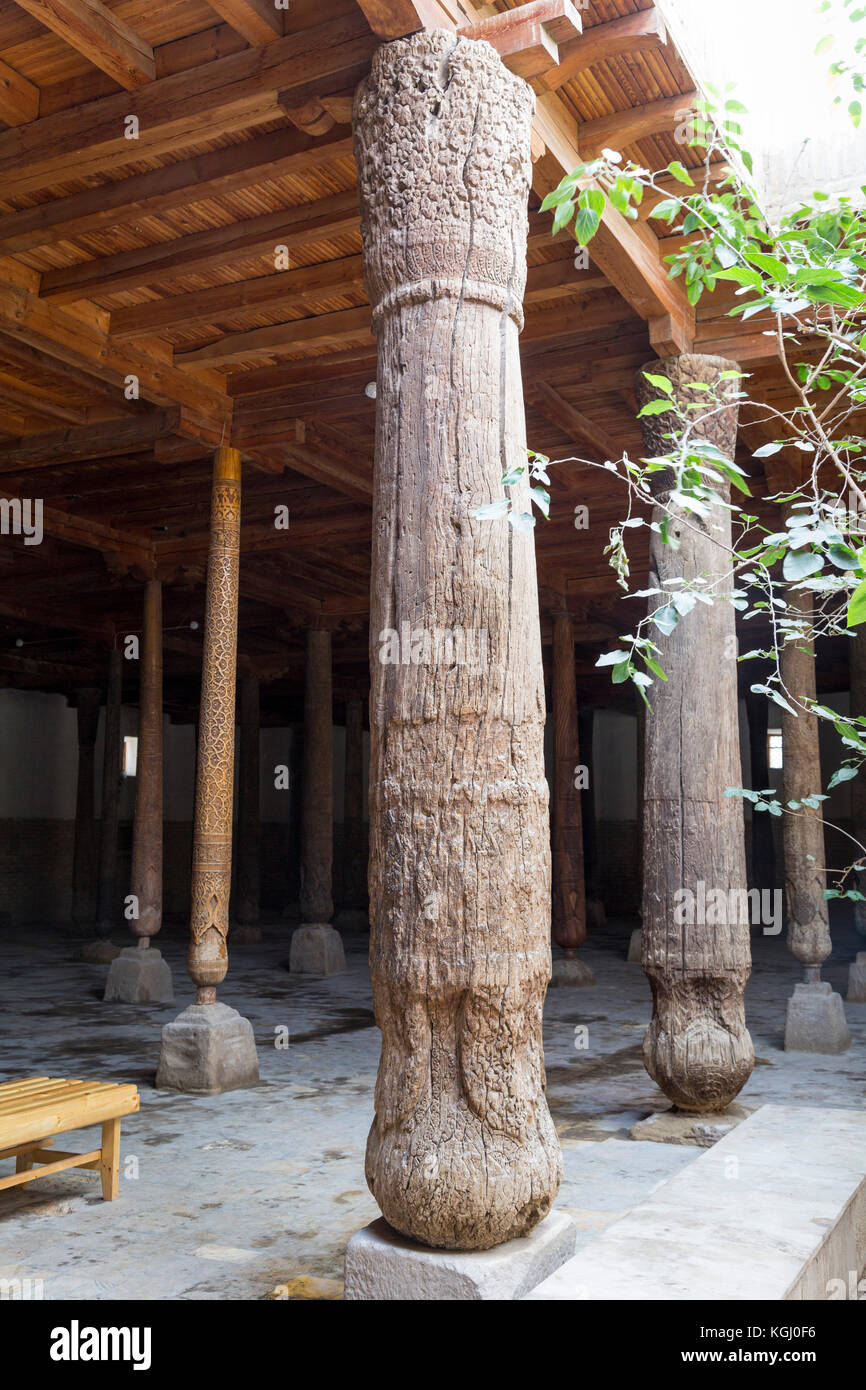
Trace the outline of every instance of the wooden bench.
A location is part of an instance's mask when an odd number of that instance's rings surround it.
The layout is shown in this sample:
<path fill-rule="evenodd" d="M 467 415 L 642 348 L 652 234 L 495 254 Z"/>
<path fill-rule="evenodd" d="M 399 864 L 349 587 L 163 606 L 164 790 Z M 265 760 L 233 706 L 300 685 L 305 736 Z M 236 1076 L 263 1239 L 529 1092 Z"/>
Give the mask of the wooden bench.
<path fill-rule="evenodd" d="M 122 1116 L 139 1111 L 139 1096 L 135 1085 L 34 1077 L 0 1084 L 0 1159 L 16 1157 L 15 1174 L 0 1178 L 0 1191 L 70 1167 L 99 1170 L 104 1200 L 113 1200 L 118 1196 L 120 1124 Z M 74 1153 L 53 1149 L 53 1135 L 75 1130 L 94 1124 L 102 1125 L 101 1147 L 84 1153 Z"/>

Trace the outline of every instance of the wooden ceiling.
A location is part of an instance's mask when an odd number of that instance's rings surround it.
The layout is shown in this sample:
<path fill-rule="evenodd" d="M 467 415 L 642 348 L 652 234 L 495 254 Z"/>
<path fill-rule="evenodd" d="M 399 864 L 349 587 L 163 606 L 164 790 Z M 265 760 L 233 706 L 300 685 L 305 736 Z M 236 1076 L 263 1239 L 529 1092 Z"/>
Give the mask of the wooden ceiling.
<path fill-rule="evenodd" d="M 0 496 L 43 498 L 45 541 L 34 547 L 11 535 L 0 538 L 0 682 L 62 690 L 103 679 L 108 645 L 140 624 L 141 580 L 150 573 L 165 579 L 166 664 L 178 712 L 193 706 L 200 663 L 211 451 L 219 441 L 237 444 L 245 458 L 240 627 L 240 669 L 259 672 L 282 700 L 293 701 L 302 681 L 302 629 L 312 622 L 334 626 L 337 693 L 365 690 L 374 410 L 375 347 L 364 289 L 350 118 L 352 93 L 379 42 L 433 23 L 486 35 L 538 91 L 523 356 L 529 444 L 556 459 L 640 453 L 632 387 L 634 371 L 657 351 L 725 349 L 771 373 L 773 349 L 725 319 L 723 301 L 695 315 L 665 271 L 659 239 L 669 230 L 648 216 L 633 224 L 609 209 L 587 269 L 575 269 L 573 241 L 536 210 L 542 198 L 581 157 L 611 145 L 655 168 L 677 157 L 695 166 L 700 155 L 673 139 L 678 114 L 693 102 L 695 82 L 667 37 L 652 0 L 592 0 L 579 10 L 553 0 L 485 5 L 463 0 L 292 0 L 289 9 L 253 0 L 0 0 L 0 374 Z M 568 601 L 579 618 L 587 678 L 598 650 L 623 626 L 621 601 L 603 552 L 623 499 L 607 473 L 566 462 L 555 473 L 553 520 L 536 528 L 542 603 Z M 575 505 L 589 506 L 589 530 L 574 529 Z M 289 530 L 273 527 L 277 506 L 289 506 Z M 636 571 L 646 562 L 638 540 Z"/>

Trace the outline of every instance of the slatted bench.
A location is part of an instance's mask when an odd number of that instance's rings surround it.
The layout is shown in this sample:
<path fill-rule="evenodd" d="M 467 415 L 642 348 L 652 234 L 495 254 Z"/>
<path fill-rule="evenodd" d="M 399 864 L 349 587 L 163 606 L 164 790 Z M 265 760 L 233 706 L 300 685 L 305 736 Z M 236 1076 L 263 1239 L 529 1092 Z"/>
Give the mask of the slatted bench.
<path fill-rule="evenodd" d="M 0 1159 L 16 1157 L 16 1172 L 0 1179 L 0 1191 L 70 1167 L 99 1170 L 104 1200 L 113 1200 L 118 1196 L 120 1127 L 122 1116 L 139 1111 L 139 1096 L 135 1085 L 35 1077 L 0 1084 Z M 53 1149 L 53 1136 L 66 1131 L 74 1131 L 95 1124 L 102 1125 L 101 1147 L 88 1152 L 74 1153 Z"/>

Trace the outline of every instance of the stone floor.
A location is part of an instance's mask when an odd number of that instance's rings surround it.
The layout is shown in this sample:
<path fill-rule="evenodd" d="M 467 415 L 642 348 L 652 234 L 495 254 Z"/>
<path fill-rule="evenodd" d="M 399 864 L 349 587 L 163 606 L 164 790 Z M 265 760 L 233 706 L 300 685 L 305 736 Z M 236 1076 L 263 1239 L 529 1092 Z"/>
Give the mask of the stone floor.
<path fill-rule="evenodd" d="M 70 1171 L 0 1194 L 0 1279 L 42 1278 L 45 1299 L 262 1299 L 280 1284 L 294 1297 L 338 1297 L 345 1241 L 378 1213 L 364 1182 L 363 1161 L 379 1049 L 366 962 L 366 937 L 347 937 L 348 972 L 328 979 L 293 977 L 287 971 L 289 927 L 272 923 L 262 946 L 235 948 L 222 998 L 242 1011 L 254 1024 L 261 1065 L 260 1086 L 212 1098 L 192 1098 L 153 1090 L 160 1028 L 192 1000 L 182 934 L 166 928 L 160 943 L 174 973 L 177 1003 L 166 1007 L 102 1003 L 106 967 L 72 963 L 70 942 L 51 929 L 6 931 L 0 941 L 0 1080 L 36 1074 L 132 1081 L 140 1087 L 141 1113 L 124 1121 L 120 1199 L 103 1204 L 95 1176 Z M 582 1244 L 697 1155 L 694 1149 L 628 1139 L 631 1124 L 665 1103 L 641 1066 L 641 1038 L 650 1014 L 649 988 L 640 968 L 625 961 L 631 923 L 620 922 L 597 934 L 585 953 L 599 980 L 595 988 L 550 990 L 544 1016 L 550 1102 L 564 1149 L 565 1177 L 557 1203 L 574 1217 Z M 768 1101 L 863 1109 L 866 1104 L 866 1005 L 846 1005 L 854 1045 L 840 1058 L 784 1053 L 781 1048 L 786 999 L 800 975 L 781 938 L 756 938 L 746 1005 L 758 1061 L 741 1099 L 752 1107 Z M 848 964 L 863 941 L 841 926 L 825 975 L 844 996 Z M 89 1148 L 90 1138 L 77 1134 L 61 1146 Z"/>

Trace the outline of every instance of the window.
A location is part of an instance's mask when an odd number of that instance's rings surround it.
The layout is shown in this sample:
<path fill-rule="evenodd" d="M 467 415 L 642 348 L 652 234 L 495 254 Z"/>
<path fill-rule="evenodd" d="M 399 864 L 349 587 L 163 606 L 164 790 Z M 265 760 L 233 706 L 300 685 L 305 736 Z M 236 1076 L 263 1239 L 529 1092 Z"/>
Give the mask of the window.
<path fill-rule="evenodd" d="M 138 740 L 137 736 L 124 736 L 122 754 L 122 776 L 127 777 L 135 777 L 137 768 L 137 754 Z"/>
<path fill-rule="evenodd" d="M 783 741 L 781 729 L 769 729 L 767 739 L 768 765 L 769 769 L 781 769 L 784 763 L 783 752 Z"/>

